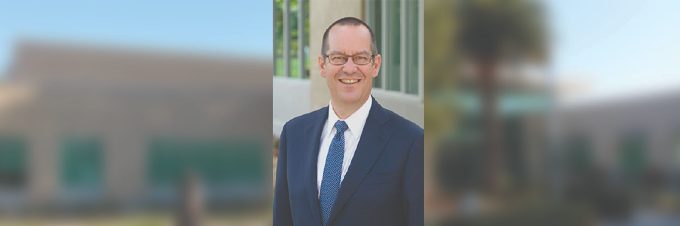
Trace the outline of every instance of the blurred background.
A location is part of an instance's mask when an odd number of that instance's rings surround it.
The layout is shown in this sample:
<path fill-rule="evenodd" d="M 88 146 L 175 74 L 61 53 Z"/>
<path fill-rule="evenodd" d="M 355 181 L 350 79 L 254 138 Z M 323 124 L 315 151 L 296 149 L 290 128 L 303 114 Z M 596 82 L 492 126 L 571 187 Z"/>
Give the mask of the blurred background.
<path fill-rule="evenodd" d="M 667 1 L 448 0 L 248 1 L 224 2 L 93 2 L 72 0 L 57 2 L 0 1 L 0 225 L 217 225 L 269 225 L 271 221 L 271 180 L 269 166 L 269 142 L 280 134 L 282 125 L 290 118 L 327 105 L 329 98 L 327 88 L 315 67 L 322 35 L 328 25 L 342 16 L 355 16 L 369 23 L 376 33 L 378 48 L 385 60 L 372 93 L 382 105 L 426 128 L 425 225 L 679 225 L 680 125 L 675 95 L 680 95 L 680 73 L 674 64 L 680 50 L 680 34 L 673 27 L 679 2 Z"/>
<path fill-rule="evenodd" d="M 426 225 L 680 225 L 679 160 L 678 115 L 680 109 L 676 103 L 680 90 L 680 70 L 672 65 L 680 49 L 678 29 L 671 29 L 680 18 L 671 10 L 679 5 L 674 1 L 624 2 L 619 1 L 493 0 L 472 0 L 440 1 L 425 1 L 425 46 L 426 210 Z"/>
<path fill-rule="evenodd" d="M 72 0 L 59 2 L 39 1 L 0 1 L 0 225 L 271 225 L 270 129 L 272 86 L 272 17 L 270 1 L 203 2 L 173 1 L 119 1 L 99 2 Z"/>

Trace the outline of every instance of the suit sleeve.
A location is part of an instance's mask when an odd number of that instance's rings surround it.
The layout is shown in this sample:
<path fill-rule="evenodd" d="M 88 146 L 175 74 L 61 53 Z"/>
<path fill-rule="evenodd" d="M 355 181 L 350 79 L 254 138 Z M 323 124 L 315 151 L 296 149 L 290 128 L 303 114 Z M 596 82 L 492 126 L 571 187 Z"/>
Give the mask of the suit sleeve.
<path fill-rule="evenodd" d="M 414 141 L 409 151 L 409 155 L 407 160 L 403 178 L 402 191 L 402 203 L 404 203 L 403 208 L 409 226 L 422 226 L 424 223 L 424 138 L 421 133 Z"/>
<path fill-rule="evenodd" d="M 287 157 L 286 126 L 284 125 L 280 138 L 279 154 L 277 164 L 276 178 L 273 211 L 273 226 L 282 226 L 293 225 L 289 195 L 287 176 Z"/>

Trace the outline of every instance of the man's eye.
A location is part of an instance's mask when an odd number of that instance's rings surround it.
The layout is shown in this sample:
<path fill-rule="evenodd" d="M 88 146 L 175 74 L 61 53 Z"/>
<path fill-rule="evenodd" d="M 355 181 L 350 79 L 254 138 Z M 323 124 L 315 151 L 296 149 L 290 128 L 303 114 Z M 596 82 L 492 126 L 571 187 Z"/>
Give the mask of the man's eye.
<path fill-rule="evenodd" d="M 332 57 L 333 60 L 341 60 L 345 58 L 342 57 Z"/>
<path fill-rule="evenodd" d="M 361 56 L 357 56 L 357 60 L 365 60 L 366 58 L 367 57 Z"/>

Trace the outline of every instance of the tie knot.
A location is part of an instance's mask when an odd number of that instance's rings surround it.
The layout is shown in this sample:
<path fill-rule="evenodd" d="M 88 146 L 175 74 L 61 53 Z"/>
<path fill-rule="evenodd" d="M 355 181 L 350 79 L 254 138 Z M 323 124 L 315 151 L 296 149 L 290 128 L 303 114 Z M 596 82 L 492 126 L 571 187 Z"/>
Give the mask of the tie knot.
<path fill-rule="evenodd" d="M 344 133 L 348 128 L 348 126 L 345 121 L 340 121 L 340 120 L 335 123 L 335 127 L 338 131 L 336 132 L 340 133 Z"/>

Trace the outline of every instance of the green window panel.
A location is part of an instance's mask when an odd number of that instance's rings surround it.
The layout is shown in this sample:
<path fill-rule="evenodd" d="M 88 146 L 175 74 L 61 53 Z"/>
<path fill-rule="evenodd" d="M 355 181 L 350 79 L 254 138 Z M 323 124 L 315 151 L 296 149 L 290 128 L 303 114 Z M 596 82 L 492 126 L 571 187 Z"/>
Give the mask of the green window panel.
<path fill-rule="evenodd" d="M 283 66 L 283 35 L 284 31 L 283 30 L 283 0 L 275 0 L 274 3 L 274 47 L 274 59 L 275 63 L 274 68 L 274 75 L 278 77 L 284 77 Z"/>
<path fill-rule="evenodd" d="M 63 140 L 61 146 L 61 169 L 62 183 L 66 188 L 85 189 L 97 189 L 101 187 L 103 171 L 102 145 L 99 139 L 93 138 L 71 137 Z"/>
<path fill-rule="evenodd" d="M 675 158 L 675 165 L 676 169 L 680 169 L 680 139 L 676 140 L 675 148 L 674 150 L 676 155 Z"/>
<path fill-rule="evenodd" d="M 619 157 L 621 168 L 624 174 L 628 176 L 634 176 L 632 177 L 643 175 L 646 165 L 646 145 L 645 141 L 642 136 L 637 136 L 627 136 L 622 139 L 620 143 L 620 153 Z"/>
<path fill-rule="evenodd" d="M 422 57 L 420 53 L 420 5 L 421 1 L 411 0 L 366 0 L 365 5 L 365 20 L 374 31 L 379 54 L 382 56 L 382 68 L 380 72 L 373 82 L 373 87 L 398 92 L 415 95 L 419 95 L 420 89 L 420 63 L 419 59 Z"/>
<path fill-rule="evenodd" d="M 405 25 L 406 33 L 406 69 L 405 92 L 409 94 L 418 94 L 419 70 L 418 64 L 419 62 L 419 31 L 418 8 L 419 1 L 406 1 L 406 27 Z"/>
<path fill-rule="evenodd" d="M 376 41 L 376 46 L 379 54 L 383 54 L 382 47 L 383 37 L 382 26 L 382 0 L 367 0 L 367 8 L 366 23 L 371 27 L 374 32 L 374 34 Z M 378 88 L 382 88 L 382 82 L 383 70 L 381 70 L 378 75 L 378 76 L 373 79 L 373 87 Z"/>
<path fill-rule="evenodd" d="M 12 187 L 19 188 L 24 186 L 26 181 L 27 161 L 26 141 L 17 137 L 0 137 L 0 187 Z"/>
<path fill-rule="evenodd" d="M 295 0 L 287 0 L 288 4 L 288 8 L 286 11 L 286 0 L 274 0 L 274 32 L 274 77 L 281 77 L 301 78 L 305 79 L 309 78 L 310 59 L 309 56 L 309 1 Z M 288 19 L 288 24 L 284 23 L 284 19 Z M 286 51 L 286 45 L 288 45 L 288 51 Z M 285 65 L 287 61 L 289 65 Z"/>
<path fill-rule="evenodd" d="M 387 63 L 387 83 L 386 90 L 400 91 L 401 71 L 401 54 L 402 56 L 401 47 L 401 25 L 400 21 L 401 11 L 401 1 L 387 1 L 388 12 L 387 19 L 388 33 L 387 37 L 388 51 L 389 56 L 386 55 L 383 62 Z"/>
<path fill-rule="evenodd" d="M 592 153 L 590 141 L 587 137 L 579 135 L 570 138 L 567 148 L 568 165 L 570 169 L 576 173 L 585 173 L 591 168 L 592 164 Z"/>
<path fill-rule="evenodd" d="M 300 73 L 297 66 L 299 64 L 298 47 L 299 49 L 298 40 L 298 35 L 299 31 L 297 22 L 299 17 L 299 9 L 297 0 L 289 0 L 290 8 L 289 14 L 290 28 L 290 51 L 291 52 L 287 53 L 290 59 L 289 65 L 290 71 L 290 78 L 300 78 Z"/>
<path fill-rule="evenodd" d="M 269 169 L 264 157 L 265 151 L 264 147 L 256 142 L 244 141 L 208 140 L 186 139 L 155 139 L 150 142 L 147 159 L 147 177 L 151 185 L 158 187 L 176 186 L 186 172 L 195 172 L 202 178 L 203 182 L 209 186 L 261 185 L 265 177 L 265 170 Z"/>

